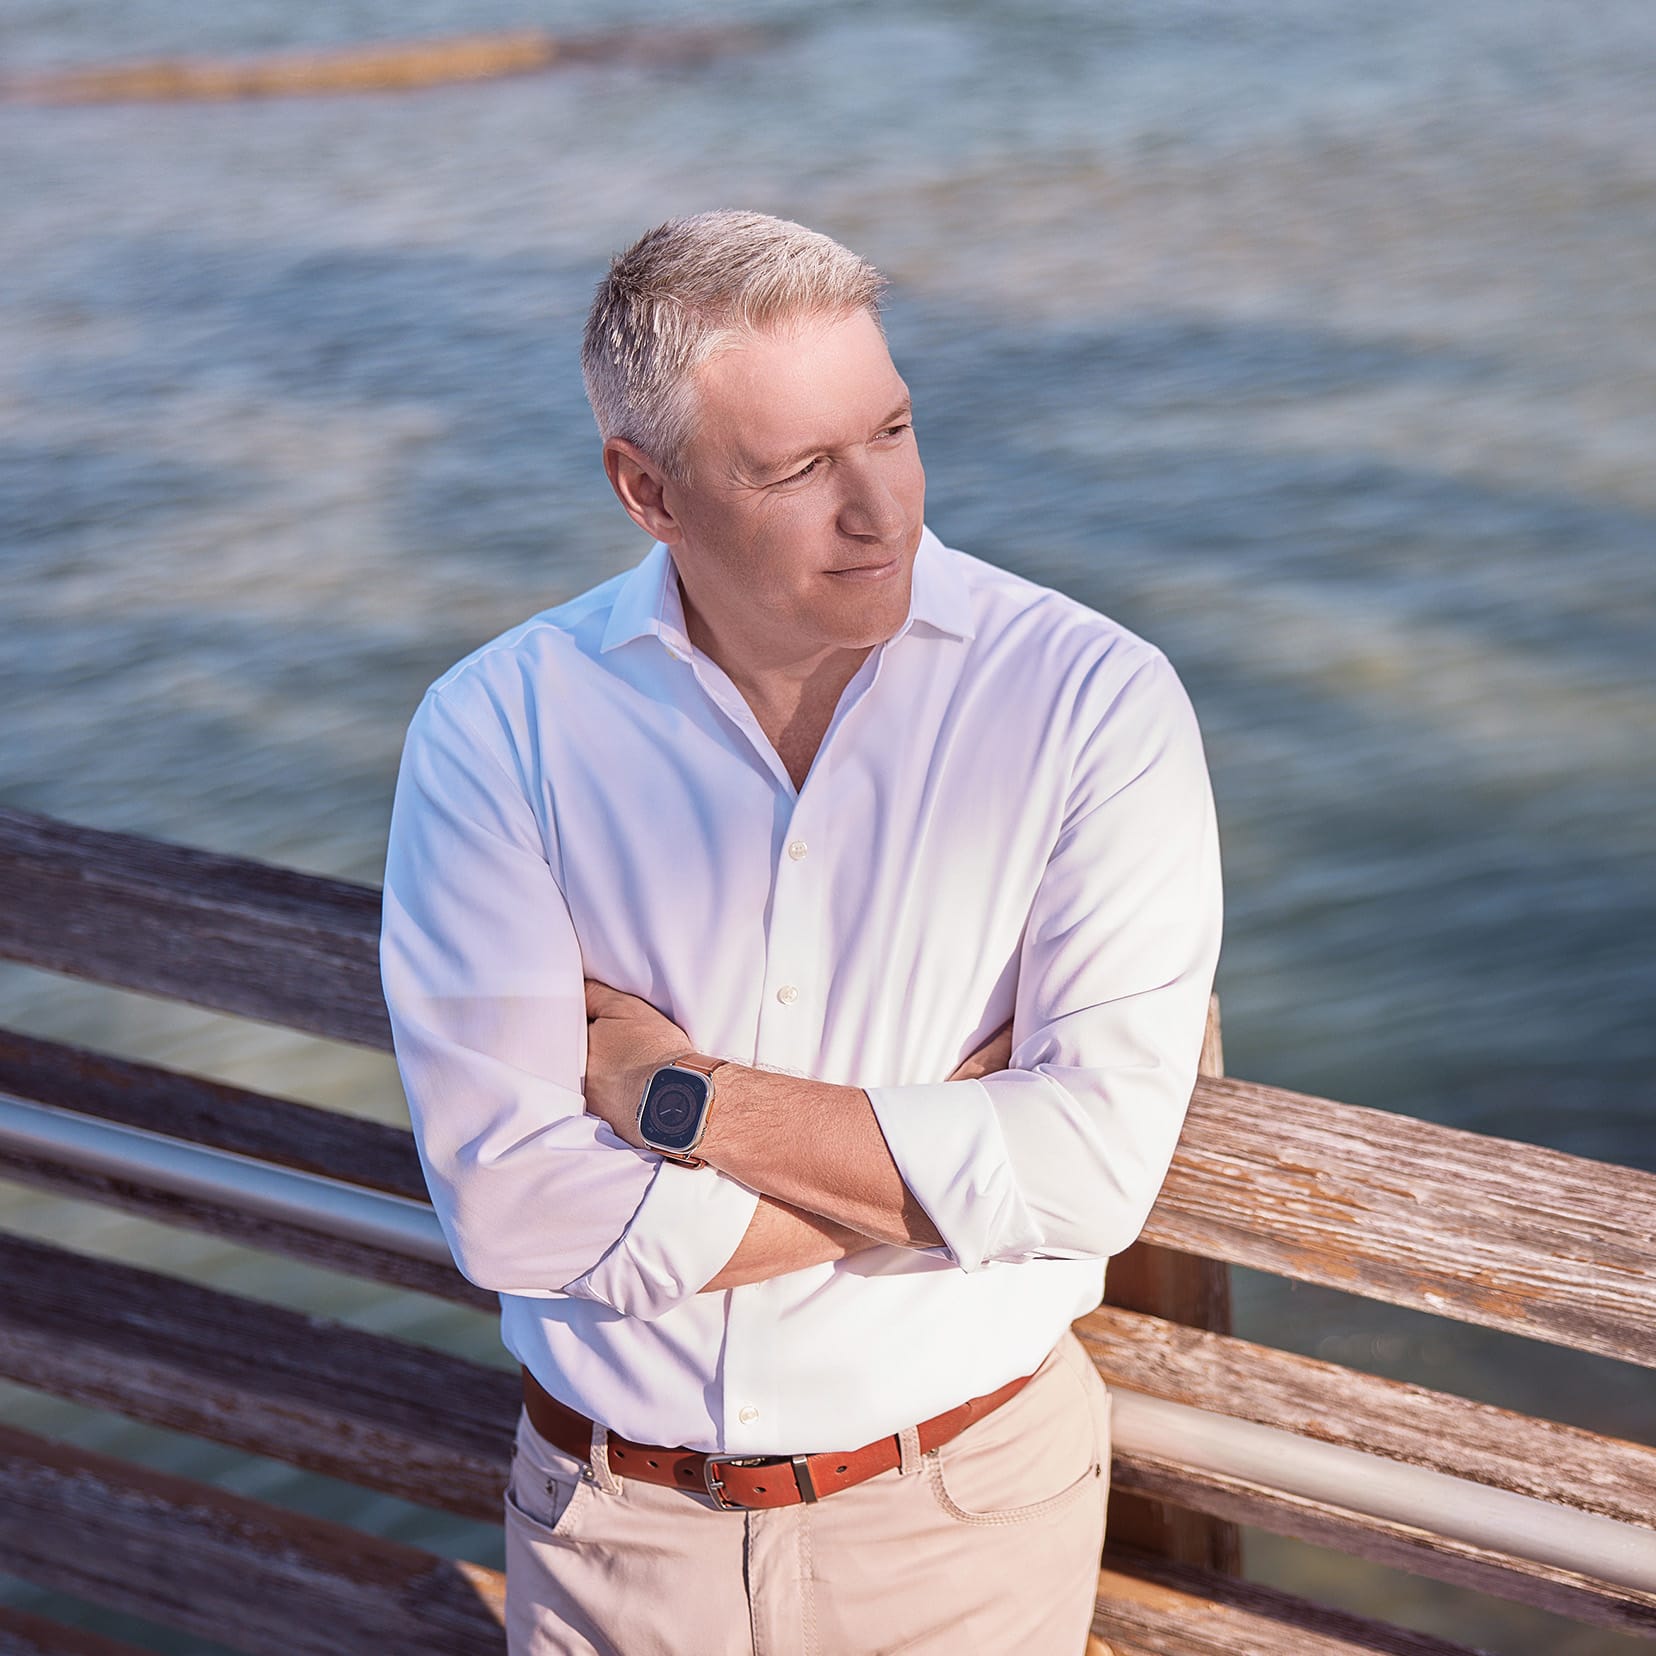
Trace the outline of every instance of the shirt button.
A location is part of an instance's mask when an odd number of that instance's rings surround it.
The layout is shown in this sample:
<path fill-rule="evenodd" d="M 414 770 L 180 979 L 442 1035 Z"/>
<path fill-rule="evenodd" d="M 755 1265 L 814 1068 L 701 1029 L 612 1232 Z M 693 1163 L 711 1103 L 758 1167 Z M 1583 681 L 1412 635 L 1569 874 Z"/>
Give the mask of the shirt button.
<path fill-rule="evenodd" d="M 752 1405 L 745 1405 L 739 1412 L 739 1421 L 745 1425 L 750 1425 L 759 1419 L 760 1412 L 758 1408 Z"/>
<path fill-rule="evenodd" d="M 787 848 L 788 856 L 795 861 L 801 861 L 808 853 L 808 844 L 802 840 L 797 840 L 790 843 Z"/>
<path fill-rule="evenodd" d="M 790 1006 L 797 1001 L 799 994 L 798 988 L 790 984 L 780 986 L 775 996 L 779 1002 L 785 1006 Z"/>

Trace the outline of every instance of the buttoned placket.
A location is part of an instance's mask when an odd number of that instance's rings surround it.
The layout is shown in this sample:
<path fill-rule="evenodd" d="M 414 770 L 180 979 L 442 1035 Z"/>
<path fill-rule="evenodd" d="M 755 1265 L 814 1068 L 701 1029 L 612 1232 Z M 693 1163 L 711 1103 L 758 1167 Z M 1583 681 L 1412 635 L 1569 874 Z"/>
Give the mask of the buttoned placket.
<path fill-rule="evenodd" d="M 798 789 L 748 704 L 725 673 L 674 630 L 663 630 L 663 644 L 693 672 L 703 691 L 745 737 L 770 774 L 778 794 L 771 848 L 771 896 L 765 946 L 765 966 L 752 1061 L 756 1067 L 787 1073 L 810 1075 L 821 1047 L 829 886 L 826 874 L 831 860 L 830 813 L 834 746 L 852 715 L 876 686 L 886 651 L 909 629 L 872 651 L 845 688 L 802 787 Z M 752 1446 L 788 1441 L 785 1407 L 772 1377 L 770 1340 L 765 1331 L 775 1326 L 777 1291 L 772 1281 L 748 1285 L 728 1299 L 721 1436 L 729 1454 L 773 1453 Z"/>

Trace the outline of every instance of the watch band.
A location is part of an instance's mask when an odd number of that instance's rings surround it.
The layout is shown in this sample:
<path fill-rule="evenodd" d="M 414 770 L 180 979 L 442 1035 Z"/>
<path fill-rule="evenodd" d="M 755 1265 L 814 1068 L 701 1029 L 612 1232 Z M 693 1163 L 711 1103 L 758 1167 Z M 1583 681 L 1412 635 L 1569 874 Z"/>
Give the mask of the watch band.
<path fill-rule="evenodd" d="M 709 1077 L 713 1071 L 729 1061 L 697 1052 L 692 1052 L 671 1061 L 671 1067 L 690 1069 Z"/>

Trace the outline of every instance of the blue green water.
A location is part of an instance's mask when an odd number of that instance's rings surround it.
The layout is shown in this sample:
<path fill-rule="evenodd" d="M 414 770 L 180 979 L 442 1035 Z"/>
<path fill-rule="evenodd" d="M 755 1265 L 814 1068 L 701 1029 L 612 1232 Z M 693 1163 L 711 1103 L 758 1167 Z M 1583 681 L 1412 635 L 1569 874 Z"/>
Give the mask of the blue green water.
<path fill-rule="evenodd" d="M 892 348 L 916 395 L 933 525 L 948 541 L 1070 591 L 1163 644 L 1189 684 L 1207 735 L 1226 850 L 1229 920 L 1220 983 L 1233 1073 L 1656 1170 L 1656 462 L 1656 10 L 1625 0 L 1077 4 L 609 5 L 286 3 L 203 9 L 172 0 L 19 1 L 0 13 L 0 68 L 528 25 L 570 30 L 689 18 L 758 21 L 764 38 L 698 66 L 585 68 L 418 94 L 183 107 L 0 108 L 0 797 L 9 804 L 373 881 L 402 726 L 426 681 L 479 640 L 633 562 L 644 547 L 607 495 L 574 361 L 582 311 L 609 252 L 669 213 L 737 203 L 788 214 L 840 235 L 890 273 Z M 1239 1283 L 1240 1327 L 1253 1336 L 1649 1441 L 1656 1433 L 1651 1377 L 1250 1277 Z M 396 1119 L 396 1083 L 382 1060 L 11 970 L 0 972 L 0 1022 Z M 4 1223 L 485 1353 L 486 1326 L 6 1187 Z M 487 1540 L 420 1513 L 6 1390 L 5 1418 L 234 1481 L 432 1544 L 486 1549 Z M 1255 1540 L 1258 1573 L 1511 1652 L 1607 1653 L 1623 1646 Z"/>

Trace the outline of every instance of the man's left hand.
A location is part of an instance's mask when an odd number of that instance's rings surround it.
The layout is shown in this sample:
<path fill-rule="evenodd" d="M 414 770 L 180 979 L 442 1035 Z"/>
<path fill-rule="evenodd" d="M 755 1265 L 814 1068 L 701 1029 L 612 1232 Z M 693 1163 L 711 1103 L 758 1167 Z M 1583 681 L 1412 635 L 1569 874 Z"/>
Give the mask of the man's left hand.
<path fill-rule="evenodd" d="M 638 1112 L 649 1077 L 658 1067 L 695 1050 L 686 1033 L 646 1001 L 589 979 L 584 983 L 588 1025 L 588 1050 L 584 1091 L 587 1113 L 605 1121 L 620 1137 L 636 1147 L 643 1148 L 638 1132 Z"/>

